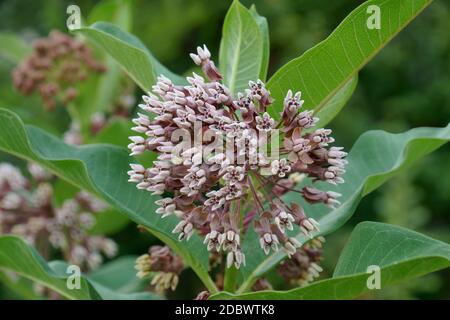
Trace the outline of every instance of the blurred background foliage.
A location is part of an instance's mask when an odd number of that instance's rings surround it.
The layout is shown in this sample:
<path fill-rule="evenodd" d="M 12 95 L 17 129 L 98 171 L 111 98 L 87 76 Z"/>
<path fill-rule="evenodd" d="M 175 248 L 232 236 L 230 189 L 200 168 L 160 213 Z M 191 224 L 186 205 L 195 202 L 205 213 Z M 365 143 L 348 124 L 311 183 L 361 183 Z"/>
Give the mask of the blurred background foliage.
<path fill-rule="evenodd" d="M 445 0 L 437 0 L 384 48 L 361 72 L 356 91 L 346 107 L 331 124 L 337 140 L 348 150 L 362 132 L 375 129 L 397 132 L 420 126 L 445 126 L 450 118 L 450 3 Z M 342 247 L 354 225 L 363 220 L 381 221 L 413 229 L 450 243 L 450 148 L 446 146 L 426 157 L 364 199 L 352 219 L 342 229 L 327 237 L 325 248 L 324 277 L 331 275 Z M 223 19 L 231 1 L 189 0 L 134 0 L 132 4 L 132 22 L 130 31 L 141 39 L 161 62 L 177 73 L 186 74 L 193 65 L 188 56 L 198 44 L 207 44 L 217 61 Z M 269 74 L 324 39 L 348 13 L 362 2 L 354 0 L 329 1 L 325 0 L 242 0 L 245 5 L 256 4 L 259 13 L 267 17 L 270 29 L 271 53 Z M 66 7 L 75 2 L 86 17 L 99 1 L 91 0 L 64 1 L 58 0 L 1 0 L 0 5 L 0 31 L 17 33 L 27 42 L 46 35 L 53 29 L 66 31 Z M 57 108 L 53 113 L 44 112 L 36 96 L 25 99 L 12 89 L 10 72 L 17 62 L 13 57 L 0 57 L 0 106 L 14 106 L 14 110 L 28 123 L 33 123 L 60 136 L 69 127 L 69 117 L 64 108 Z M 398 286 L 367 294 L 362 298 L 392 298 L 397 299 L 450 298 L 450 271 L 446 270 Z M 120 254 L 142 254 L 154 240 L 150 237 L 137 233 L 135 225 L 130 225 L 113 237 L 120 245 Z M 192 272 L 184 271 L 176 297 L 192 298 L 196 293 L 197 282 Z M 2 290 L 1 297 L 14 297 Z M 12 160 L 1 154 L 1 161 Z M 136 98 L 141 94 L 136 89 Z"/>

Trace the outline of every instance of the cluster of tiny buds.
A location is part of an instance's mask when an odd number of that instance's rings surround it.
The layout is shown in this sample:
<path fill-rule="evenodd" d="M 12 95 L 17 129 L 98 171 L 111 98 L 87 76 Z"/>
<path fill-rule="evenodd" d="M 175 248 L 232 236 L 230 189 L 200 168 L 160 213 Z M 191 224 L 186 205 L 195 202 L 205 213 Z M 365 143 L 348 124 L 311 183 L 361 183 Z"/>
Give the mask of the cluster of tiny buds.
<path fill-rule="evenodd" d="M 194 63 L 201 67 L 206 79 L 197 74 L 187 78 L 189 85 L 182 86 L 174 84 L 169 78 L 160 75 L 151 93 L 143 96 L 143 104 L 138 105 L 143 111 L 133 120 L 135 135 L 130 137 L 131 142 L 128 146 L 132 157 L 151 150 L 158 155 L 151 168 L 146 168 L 140 164 L 132 164 L 128 173 L 130 182 L 135 183 L 138 189 L 147 190 L 153 195 L 165 195 L 155 203 L 160 207 L 155 212 L 163 217 L 174 215 L 181 220 L 172 231 L 178 234 L 179 240 L 189 240 L 196 230 L 205 236 L 204 243 L 209 251 L 226 253 L 227 267 L 234 265 L 238 268 L 245 263 L 245 256 L 241 249 L 241 238 L 249 222 L 253 221 L 262 250 L 267 254 L 282 248 L 292 257 L 302 243 L 287 234 L 296 226 L 308 237 L 319 231 L 319 224 L 315 219 L 308 217 L 301 206 L 295 203 L 286 204 L 281 197 L 288 192 L 297 192 L 310 204 L 322 203 L 332 208 L 339 206 L 338 193 L 329 191 L 321 191 L 311 186 L 295 189 L 301 177 L 310 177 L 313 182 L 325 181 L 331 184 L 343 183 L 346 153 L 339 147 L 329 147 L 334 140 L 329 129 L 313 129 L 320 120 L 309 110 L 301 111 L 304 102 L 299 92 L 288 91 L 283 103 L 283 108 L 278 121 L 273 117 L 271 108 L 274 101 L 262 80 L 250 81 L 245 93 L 238 93 L 236 98 L 232 96 L 229 89 L 221 82 L 222 76 L 212 60 L 210 51 L 205 46 L 197 48 L 197 52 L 190 55 Z M 277 136 L 278 129 L 282 132 L 283 145 L 277 150 L 277 158 L 268 157 L 264 148 L 268 143 L 267 139 Z M 269 204 L 265 205 L 263 200 L 268 200 Z M 146 113 L 154 114 L 153 118 Z M 244 212 L 243 224 L 241 217 Z"/>
<path fill-rule="evenodd" d="M 82 42 L 58 31 L 52 31 L 48 37 L 36 40 L 33 47 L 33 51 L 12 73 L 14 85 L 22 94 L 28 95 L 38 90 L 47 108 L 51 109 L 55 107 L 58 98 L 64 103 L 68 103 L 74 100 L 78 94 L 76 84 L 85 80 L 89 77 L 90 73 L 99 73 L 105 71 L 105 66 L 94 58 L 90 49 Z"/>
<path fill-rule="evenodd" d="M 323 269 L 319 264 L 323 257 L 322 247 L 325 240 L 323 237 L 318 237 L 313 239 L 300 248 L 288 259 L 281 263 L 278 268 L 278 272 L 287 282 L 302 286 L 304 286 L 318 278 Z"/>
<path fill-rule="evenodd" d="M 255 282 L 252 287 L 252 291 L 258 291 L 273 290 L 273 288 L 271 284 L 267 279 L 263 278 L 258 278 Z"/>
<path fill-rule="evenodd" d="M 168 289 L 175 290 L 179 280 L 179 276 L 184 268 L 183 262 L 181 258 L 173 253 L 167 246 L 160 246 L 156 245 L 149 248 L 148 253 L 140 256 L 136 261 L 135 268 L 137 271 L 137 277 L 142 278 L 152 275 L 151 285 L 155 287 L 158 292 Z"/>
<path fill-rule="evenodd" d="M 107 205 L 102 201 L 83 191 L 76 194 L 74 198 L 68 199 L 59 207 L 55 206 L 53 202 L 53 189 L 52 185 L 53 175 L 35 163 L 28 163 L 28 170 L 32 179 L 25 178 L 19 169 L 8 163 L 0 163 L 0 234 L 12 233 L 21 236 L 32 244 L 38 244 L 41 249 L 45 243 L 46 250 L 50 247 L 61 250 L 71 263 L 77 264 L 85 269 L 94 269 L 102 263 L 103 259 L 102 254 L 109 258 L 115 256 L 117 252 L 117 244 L 112 240 L 102 236 L 94 236 L 89 234 L 89 230 L 93 228 L 96 222 L 94 214 L 108 209 Z"/>

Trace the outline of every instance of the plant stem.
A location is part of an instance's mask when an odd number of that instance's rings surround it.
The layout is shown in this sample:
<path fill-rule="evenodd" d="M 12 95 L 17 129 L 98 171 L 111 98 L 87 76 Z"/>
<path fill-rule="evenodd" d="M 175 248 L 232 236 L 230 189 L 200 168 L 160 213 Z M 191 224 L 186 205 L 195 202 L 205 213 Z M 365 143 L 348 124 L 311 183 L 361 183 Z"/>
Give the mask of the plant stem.
<path fill-rule="evenodd" d="M 237 277 L 237 270 L 235 266 L 233 264 L 230 268 L 226 268 L 225 272 L 224 281 L 224 291 L 231 292 L 232 294 L 235 290 L 236 283 Z"/>

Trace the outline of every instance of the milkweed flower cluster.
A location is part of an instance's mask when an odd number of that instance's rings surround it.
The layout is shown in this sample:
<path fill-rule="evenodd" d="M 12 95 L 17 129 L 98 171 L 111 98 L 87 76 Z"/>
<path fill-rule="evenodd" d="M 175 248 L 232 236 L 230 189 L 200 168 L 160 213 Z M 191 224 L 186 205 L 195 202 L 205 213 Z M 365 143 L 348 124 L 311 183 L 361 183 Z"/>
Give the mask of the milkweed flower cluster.
<path fill-rule="evenodd" d="M 86 80 L 92 74 L 105 72 L 105 66 L 94 58 L 92 54 L 91 49 L 82 42 L 65 34 L 58 31 L 52 31 L 47 38 L 42 38 L 35 41 L 33 45 L 33 51 L 18 67 L 14 69 L 12 73 L 14 85 L 22 94 L 28 95 L 36 91 L 39 93 L 45 105 L 50 109 L 54 108 L 58 100 L 67 103 L 73 100 L 77 97 L 78 93 L 76 86 L 77 84 Z"/>
<path fill-rule="evenodd" d="M 138 164 L 130 164 L 129 181 L 137 184 L 137 188 L 162 196 L 156 203 L 160 208 L 155 212 L 163 217 L 174 215 L 181 219 L 172 232 L 179 234 L 179 240 L 188 240 L 196 230 L 204 236 L 204 243 L 209 251 L 226 253 L 227 267 L 233 265 L 238 268 L 245 263 L 245 256 L 241 249 L 243 236 L 251 221 L 259 237 L 259 243 L 265 254 L 283 248 L 289 256 L 295 255 L 301 243 L 287 234 L 296 226 L 309 237 L 320 228 L 318 222 L 307 215 L 298 203 L 285 203 L 281 196 L 288 192 L 298 192 L 309 204 L 322 203 L 331 207 L 339 206 L 338 193 L 319 190 L 310 185 L 298 190 L 294 187 L 305 175 L 314 181 L 322 180 L 334 184 L 344 183 L 343 177 L 346 153 L 339 147 L 330 147 L 334 140 L 329 129 L 314 128 L 319 119 L 310 111 L 302 109 L 301 93 L 288 91 L 283 103 L 284 107 L 277 121 L 273 116 L 273 98 L 261 80 L 250 81 L 246 91 L 233 96 L 228 88 L 221 82 L 222 76 L 211 59 L 211 55 L 205 45 L 190 56 L 201 67 L 207 79 L 195 73 L 187 79 L 188 85 L 182 86 L 175 84 L 162 74 L 152 91 L 143 96 L 142 111 L 133 121 L 137 135 L 131 136 L 129 147 L 132 156 L 148 151 L 156 152 L 159 156 L 150 169 Z M 270 145 L 271 155 L 266 151 Z M 283 142 L 279 146 L 280 135 Z"/>
<path fill-rule="evenodd" d="M 64 201 L 61 206 L 54 206 L 53 201 L 53 189 L 51 181 L 54 177 L 38 165 L 30 162 L 28 169 L 32 179 L 25 178 L 19 169 L 8 163 L 0 163 L 0 234 L 14 234 L 22 237 L 42 251 L 43 255 L 51 247 L 60 250 L 69 262 L 73 263 L 85 269 L 94 269 L 102 263 L 104 255 L 108 257 L 114 257 L 117 251 L 117 244 L 112 240 L 102 236 L 93 236 L 88 233 L 95 224 L 95 213 L 104 211 L 108 208 L 105 203 L 85 192 L 79 192 L 72 198 Z"/>
<path fill-rule="evenodd" d="M 148 253 L 140 256 L 136 261 L 135 269 L 138 271 L 137 275 L 139 278 L 143 278 L 153 274 L 151 285 L 155 286 L 157 291 L 162 291 L 165 289 L 175 290 L 179 280 L 179 276 L 184 268 L 183 262 L 181 258 L 173 253 L 167 246 L 158 246 L 156 245 L 149 248 Z"/>

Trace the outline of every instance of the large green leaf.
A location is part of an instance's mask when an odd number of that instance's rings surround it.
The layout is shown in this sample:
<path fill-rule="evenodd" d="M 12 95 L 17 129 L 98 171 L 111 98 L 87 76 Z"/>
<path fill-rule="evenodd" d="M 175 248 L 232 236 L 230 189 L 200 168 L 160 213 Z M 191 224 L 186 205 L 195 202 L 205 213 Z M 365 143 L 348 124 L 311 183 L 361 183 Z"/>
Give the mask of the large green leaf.
<path fill-rule="evenodd" d="M 118 290 L 114 287 L 107 287 L 111 283 L 106 281 L 102 281 L 102 278 L 93 274 L 92 277 L 88 276 L 80 276 L 80 289 L 69 289 L 67 285 L 67 279 L 70 275 L 66 273 L 68 266 L 67 262 L 57 261 L 47 263 L 34 248 L 19 237 L 5 235 L 7 236 L 0 236 L 0 270 L 7 272 L 14 272 L 17 278 L 14 281 L 10 279 L 6 273 L 0 277 L 0 281 L 6 281 L 8 285 L 14 286 L 21 285 L 19 292 L 29 298 L 33 293 L 31 283 L 25 283 L 21 277 L 28 279 L 41 284 L 55 291 L 64 297 L 69 299 L 84 300 L 102 299 L 109 300 L 148 300 L 161 299 L 157 295 L 147 292 L 131 292 L 131 290 Z M 128 276 L 135 270 L 128 270 L 129 264 L 126 265 L 127 269 L 118 270 L 112 267 L 112 263 L 103 271 L 99 270 L 96 274 L 104 274 L 109 272 L 109 277 L 123 277 L 125 273 Z M 111 270 L 122 271 L 119 275 L 110 273 Z M 137 287 L 131 288 L 128 289 L 137 289 Z"/>
<path fill-rule="evenodd" d="M 137 256 L 122 256 L 104 265 L 88 274 L 89 280 L 94 281 L 114 291 L 114 292 L 127 293 L 142 291 L 148 283 L 148 280 L 143 280 L 136 276 L 135 263 Z"/>
<path fill-rule="evenodd" d="M 208 275 L 209 261 L 208 253 L 203 245 L 200 237 L 196 234 L 187 242 L 180 242 L 171 232 L 178 220 L 174 217 L 162 219 L 155 212 L 155 198 L 145 191 L 139 190 L 132 184 L 127 182 L 128 178 L 126 173 L 132 160 L 125 149 L 109 145 L 90 145 L 79 147 L 70 146 L 65 144 L 58 139 L 33 126 L 25 126 L 15 114 L 7 110 L 0 109 L 0 149 L 12 154 L 38 163 L 63 179 L 76 186 L 96 194 L 137 223 L 145 226 L 156 236 L 168 245 L 178 254 L 183 257 L 184 262 L 194 270 L 210 291 L 216 291 L 215 285 Z"/>
<path fill-rule="evenodd" d="M 117 233 L 123 229 L 130 224 L 130 220 L 124 215 L 112 208 L 106 210 L 102 212 L 95 213 L 95 225 L 89 230 L 90 234 L 105 235 L 112 235 Z"/>
<path fill-rule="evenodd" d="M 214 299 L 348 299 L 358 297 L 363 293 L 369 291 L 367 284 L 369 276 L 373 274 L 367 267 L 372 266 L 378 266 L 380 271 L 381 289 L 389 285 L 424 275 L 450 266 L 450 245 L 423 235 L 419 233 L 395 226 L 379 223 L 365 222 L 358 225 L 353 232 L 339 259 L 333 278 L 319 281 L 308 286 L 287 291 L 271 291 L 251 293 L 234 296 L 226 293 L 221 293 L 212 297 Z"/>
<path fill-rule="evenodd" d="M 153 293 L 147 292 L 135 292 L 125 293 L 112 287 L 107 286 L 112 283 L 107 281 L 99 282 L 90 275 L 86 275 L 84 276 L 87 280 L 98 293 L 103 300 L 159 300 L 162 298 L 157 295 Z M 63 278 L 67 276 L 66 270 L 67 272 L 69 265 L 66 261 L 51 261 L 48 265 L 56 274 Z M 111 269 L 106 264 L 106 269 L 103 273 L 108 273 Z M 126 274 L 130 274 L 129 270 L 120 270 Z M 112 268 L 113 271 L 118 269 L 116 268 Z M 102 269 L 101 269 L 96 272 L 102 272 Z M 111 264 L 115 264 L 112 261 Z M 118 277 L 117 273 L 115 276 Z"/>
<path fill-rule="evenodd" d="M 105 22 L 97 22 L 90 26 L 77 29 L 75 32 L 79 33 L 98 45 L 115 59 L 116 61 L 131 78 L 145 91 L 149 91 L 156 82 L 156 78 L 159 74 L 163 74 L 178 84 L 185 84 L 185 79 L 173 73 L 166 68 L 156 59 L 139 39 L 132 35 L 124 31 L 112 24 Z"/>
<path fill-rule="evenodd" d="M 268 54 L 264 52 L 266 61 L 263 62 L 263 48 L 265 40 L 259 26 L 263 26 L 262 20 L 258 23 L 255 16 L 237 0 L 232 3 L 229 9 L 224 21 L 222 33 L 222 38 L 220 46 L 219 65 L 224 78 L 224 84 L 228 86 L 232 94 L 244 91 L 248 86 L 248 81 L 258 79 L 262 71 L 267 68 Z"/>
<path fill-rule="evenodd" d="M 342 205 L 333 210 L 321 205 L 309 205 L 296 193 L 288 193 L 286 197 L 287 202 L 299 202 L 305 209 L 306 213 L 320 222 L 320 235 L 328 234 L 341 226 L 351 217 L 362 197 L 374 190 L 400 170 L 414 161 L 438 148 L 450 139 L 450 124 L 444 128 L 418 128 L 399 134 L 393 134 L 380 131 L 370 131 L 362 135 L 357 141 L 348 156 L 347 172 L 344 176 L 345 183 L 337 187 L 332 187 L 328 184 L 323 182 L 316 183 L 317 189 L 337 191 L 343 195 L 340 199 Z M 258 248 L 257 234 L 251 229 L 242 248 L 247 256 L 247 265 L 239 270 L 244 281 L 240 289 L 240 293 L 249 289 L 256 278 L 268 271 L 286 256 L 283 251 L 267 256 Z M 307 240 L 299 233 L 296 238 L 303 243 Z"/>
<path fill-rule="evenodd" d="M 96 22 L 103 21 L 112 23 L 116 24 L 123 29 L 127 31 L 132 28 L 132 14 L 131 1 L 127 0 L 103 0 L 95 5 L 93 9 L 89 13 L 87 20 L 88 24 L 92 24 Z"/>
<path fill-rule="evenodd" d="M 67 298 L 72 299 L 101 299 L 100 295 L 88 281 L 83 277 L 80 282 L 81 286 L 79 290 L 71 290 L 67 288 L 66 281 L 67 275 L 63 277 L 51 268 L 36 251 L 33 247 L 28 244 L 23 240 L 14 236 L 0 236 L 0 269 L 8 271 L 12 271 L 22 276 L 42 284 L 52 289 Z"/>
<path fill-rule="evenodd" d="M 0 272 L 0 284 L 7 288 L 7 292 L 14 294 L 13 299 L 37 300 L 41 298 L 40 297 L 33 287 L 33 282 L 26 278 L 22 277 L 15 273 L 10 271 Z"/>
<path fill-rule="evenodd" d="M 283 100 L 288 90 L 302 91 L 302 97 L 305 101 L 304 108 L 321 111 L 323 117 L 329 118 L 328 113 L 337 113 L 331 108 L 325 108 L 326 104 L 348 84 L 349 80 L 355 77 L 360 69 L 398 33 L 426 7 L 430 4 L 432 0 L 371 0 L 362 4 L 347 16 L 329 37 L 297 58 L 291 61 L 278 70 L 271 78 L 267 85 L 275 99 L 274 106 L 269 110 L 274 117 L 279 118 L 279 113 L 282 108 Z M 381 29 L 371 29 L 367 28 L 367 22 L 371 14 L 367 13 L 367 8 L 373 4 L 380 8 L 381 16 Z"/>

